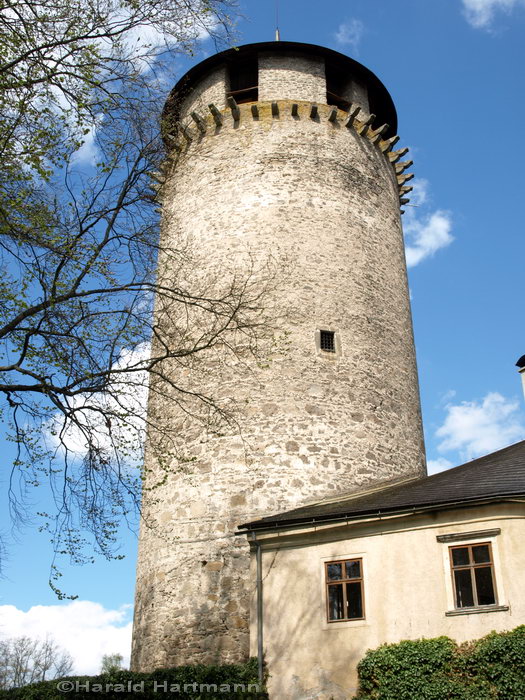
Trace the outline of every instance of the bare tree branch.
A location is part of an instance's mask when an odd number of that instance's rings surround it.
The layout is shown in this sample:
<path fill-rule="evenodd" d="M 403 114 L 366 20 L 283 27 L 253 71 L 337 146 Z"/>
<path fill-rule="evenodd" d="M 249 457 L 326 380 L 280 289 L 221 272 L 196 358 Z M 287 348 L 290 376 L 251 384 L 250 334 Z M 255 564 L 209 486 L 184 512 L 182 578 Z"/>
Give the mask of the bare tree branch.
<path fill-rule="evenodd" d="M 0 640 L 0 690 L 6 690 L 65 676 L 71 674 L 73 667 L 73 660 L 69 653 L 60 648 L 50 636 L 43 640 L 35 639 L 26 636 L 22 637 Z"/>

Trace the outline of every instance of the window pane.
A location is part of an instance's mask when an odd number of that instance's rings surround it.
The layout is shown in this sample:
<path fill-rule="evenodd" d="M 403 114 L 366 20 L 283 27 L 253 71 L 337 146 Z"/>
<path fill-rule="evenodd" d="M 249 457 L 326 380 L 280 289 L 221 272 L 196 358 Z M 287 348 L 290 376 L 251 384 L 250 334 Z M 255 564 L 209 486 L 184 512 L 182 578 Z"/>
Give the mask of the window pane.
<path fill-rule="evenodd" d="M 346 583 L 347 605 L 347 619 L 363 618 L 362 593 L 360 581 L 355 583 Z"/>
<path fill-rule="evenodd" d="M 476 588 L 478 600 L 478 605 L 488 605 L 495 604 L 495 596 L 493 584 L 491 567 L 480 567 L 475 569 Z"/>
<path fill-rule="evenodd" d="M 336 564 L 327 564 L 327 574 L 328 580 L 340 580 L 343 578 L 342 573 L 342 566 L 341 562 Z"/>
<path fill-rule="evenodd" d="M 343 598 L 343 592 L 342 584 L 336 585 L 328 585 L 329 620 L 337 620 L 344 619 Z"/>
<path fill-rule="evenodd" d="M 456 590 L 456 605 L 458 608 L 474 606 L 474 601 L 472 587 L 471 569 L 466 569 L 464 570 L 458 570 L 454 571 L 455 584 Z"/>
<path fill-rule="evenodd" d="M 349 561 L 345 562 L 346 570 L 346 578 L 361 578 L 361 562 L 358 560 L 355 561 Z"/>
<path fill-rule="evenodd" d="M 469 552 L 468 547 L 461 547 L 452 549 L 452 560 L 454 566 L 468 565 L 470 563 L 469 556 Z"/>
<path fill-rule="evenodd" d="M 490 552 L 489 545 L 481 545 L 473 547 L 473 558 L 475 563 L 483 563 L 490 562 L 491 558 L 490 557 Z"/>

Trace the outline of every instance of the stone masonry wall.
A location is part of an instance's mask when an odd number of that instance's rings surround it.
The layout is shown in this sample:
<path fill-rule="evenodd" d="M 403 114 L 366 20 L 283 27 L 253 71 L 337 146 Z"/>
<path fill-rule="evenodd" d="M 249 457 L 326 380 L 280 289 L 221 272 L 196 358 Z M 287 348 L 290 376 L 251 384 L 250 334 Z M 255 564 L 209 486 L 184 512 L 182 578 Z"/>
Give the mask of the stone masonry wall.
<path fill-rule="evenodd" d="M 164 188 L 163 240 L 182 240 L 199 252 L 201 264 L 195 271 L 196 284 L 218 272 L 226 279 L 270 258 L 277 272 L 271 300 L 283 313 L 275 334 L 287 338 L 264 363 L 210 351 L 195 376 L 203 377 L 210 394 L 236 408 L 238 424 L 215 436 L 198 427 L 168 396 L 150 396 L 149 414 L 165 416 L 186 459 L 171 459 L 167 481 L 144 494 L 144 510 L 148 525 L 141 528 L 138 563 L 132 664 L 138 670 L 195 662 L 238 661 L 248 655 L 249 602 L 256 582 L 249 580 L 249 545 L 234 532 L 240 523 L 320 499 L 422 475 L 425 467 L 418 389 L 396 176 L 385 155 L 365 137 L 343 126 L 344 112 L 333 122 L 328 121 L 329 107 L 320 103 L 317 119 L 310 118 L 310 100 L 323 102 L 318 61 L 292 61 L 289 73 L 267 57 L 261 61 L 260 86 L 270 100 L 278 97 L 268 86 L 279 78 L 279 114 L 272 114 L 269 102 L 260 101 L 257 119 L 248 105 L 241 105 L 240 121 L 234 122 L 229 110 L 223 111 L 224 124 L 218 129 L 208 116 L 206 134 L 194 139 L 179 156 Z M 336 330 L 342 351 L 336 354 L 318 352 L 315 342 L 316 330 Z M 159 478 L 160 466 L 148 445 L 146 460 L 149 483 Z M 173 364 L 173 381 L 189 370 Z M 292 116 L 290 100 L 299 101 L 298 116 Z M 186 114 L 194 107 L 187 99 Z"/>
<path fill-rule="evenodd" d="M 184 100 L 181 106 L 180 115 L 181 122 L 185 124 L 192 110 L 200 112 L 208 113 L 208 104 L 215 103 L 219 109 L 223 109 L 226 101 L 225 92 L 226 72 L 226 67 L 222 67 L 213 71 L 197 84 L 193 86 L 189 94 Z"/>
<path fill-rule="evenodd" d="M 360 107 L 361 109 L 360 117 L 365 118 L 370 114 L 370 111 L 368 97 L 368 92 L 365 85 L 354 79 L 351 83 L 349 99 L 353 104 Z"/>
<path fill-rule="evenodd" d="M 326 103 L 326 82 L 323 58 L 317 57 L 306 57 L 260 53 L 259 58 L 259 100 L 263 101 L 293 99 L 310 100 L 314 102 Z"/>

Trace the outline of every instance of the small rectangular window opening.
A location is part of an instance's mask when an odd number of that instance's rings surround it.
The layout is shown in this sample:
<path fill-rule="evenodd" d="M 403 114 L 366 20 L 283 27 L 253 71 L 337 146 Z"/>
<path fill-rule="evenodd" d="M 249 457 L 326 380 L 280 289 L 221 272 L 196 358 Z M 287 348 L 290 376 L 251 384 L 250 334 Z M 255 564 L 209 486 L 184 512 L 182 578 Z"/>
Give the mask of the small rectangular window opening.
<path fill-rule="evenodd" d="M 345 560 L 326 563 L 325 569 L 327 600 L 327 616 L 329 622 L 359 619 L 364 619 L 363 573 L 361 559 Z"/>
<path fill-rule="evenodd" d="M 320 348 L 322 351 L 336 353 L 335 342 L 335 331 L 320 330 Z"/>
<path fill-rule="evenodd" d="M 231 63 L 228 70 L 229 88 L 226 97 L 232 96 L 238 104 L 253 102 L 258 101 L 258 61 L 257 56 L 243 58 L 243 61 L 238 60 Z"/>
<path fill-rule="evenodd" d="M 449 547 L 456 608 L 462 608 L 477 607 L 487 605 L 493 605 L 497 603 L 492 553 L 490 542 L 481 544 L 452 547 Z"/>
<path fill-rule="evenodd" d="M 325 66 L 327 103 L 328 105 L 337 106 L 340 110 L 348 111 L 351 105 L 348 97 L 349 87 L 351 82 L 347 74 L 344 73 L 340 66 L 327 62 Z"/>

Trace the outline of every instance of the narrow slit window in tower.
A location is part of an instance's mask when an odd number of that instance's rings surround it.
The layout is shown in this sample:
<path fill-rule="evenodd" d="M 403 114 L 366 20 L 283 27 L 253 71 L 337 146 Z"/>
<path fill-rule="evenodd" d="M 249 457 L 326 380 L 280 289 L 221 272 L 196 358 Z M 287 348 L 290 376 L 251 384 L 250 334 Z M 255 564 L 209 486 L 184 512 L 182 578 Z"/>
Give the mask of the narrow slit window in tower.
<path fill-rule="evenodd" d="M 229 85 L 229 89 L 226 96 L 233 97 L 238 104 L 244 103 L 253 102 L 258 100 L 258 63 L 257 56 L 244 58 L 242 61 L 236 61 L 230 64 L 228 71 Z"/>
<path fill-rule="evenodd" d="M 345 111 L 349 110 L 351 103 L 349 96 L 351 85 L 351 81 L 346 73 L 344 73 L 340 67 L 334 64 L 327 62 L 325 66 L 326 84 L 327 104 L 335 106 Z"/>
<path fill-rule="evenodd" d="M 327 352 L 335 353 L 336 350 L 335 345 L 335 331 L 320 330 L 320 350 Z"/>

